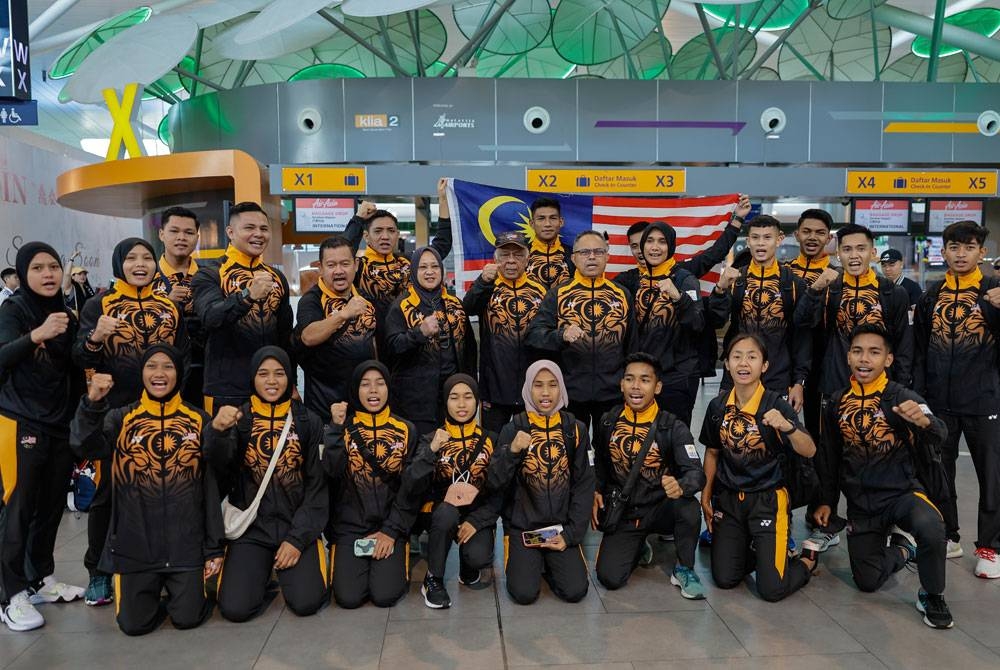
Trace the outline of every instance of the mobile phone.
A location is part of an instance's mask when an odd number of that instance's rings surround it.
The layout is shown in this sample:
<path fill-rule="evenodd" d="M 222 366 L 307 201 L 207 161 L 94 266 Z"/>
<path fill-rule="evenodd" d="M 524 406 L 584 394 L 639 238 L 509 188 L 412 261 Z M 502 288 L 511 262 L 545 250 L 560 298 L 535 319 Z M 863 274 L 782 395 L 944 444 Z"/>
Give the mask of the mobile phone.
<path fill-rule="evenodd" d="M 553 539 L 563 530 L 563 525 L 555 525 L 534 530 L 522 531 L 522 541 L 525 547 L 535 547 L 540 546 Z"/>
<path fill-rule="evenodd" d="M 372 557 L 374 553 L 376 545 L 376 540 L 373 538 L 361 538 L 354 541 L 354 555 L 357 557 Z"/>

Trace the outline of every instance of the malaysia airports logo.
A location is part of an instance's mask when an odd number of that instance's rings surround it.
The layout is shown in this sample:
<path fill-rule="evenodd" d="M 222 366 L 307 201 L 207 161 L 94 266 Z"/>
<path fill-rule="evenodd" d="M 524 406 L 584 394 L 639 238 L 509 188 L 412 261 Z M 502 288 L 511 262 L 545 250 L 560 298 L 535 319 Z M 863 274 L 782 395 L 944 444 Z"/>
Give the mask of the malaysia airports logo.
<path fill-rule="evenodd" d="M 368 132 L 372 131 L 379 132 L 389 131 L 395 128 L 399 127 L 399 116 L 394 114 L 377 113 L 354 114 L 354 127 L 364 132 Z"/>
<path fill-rule="evenodd" d="M 441 130 L 446 129 L 473 129 L 477 126 L 474 118 L 464 118 L 450 117 L 445 113 L 441 113 L 437 120 L 433 125 L 433 128 Z"/>

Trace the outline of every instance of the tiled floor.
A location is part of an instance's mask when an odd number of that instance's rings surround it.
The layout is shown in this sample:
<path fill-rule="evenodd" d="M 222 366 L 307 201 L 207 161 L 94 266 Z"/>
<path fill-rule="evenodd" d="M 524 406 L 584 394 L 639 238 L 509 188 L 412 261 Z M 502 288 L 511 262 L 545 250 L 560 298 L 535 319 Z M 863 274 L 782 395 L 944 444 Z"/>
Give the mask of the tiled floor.
<path fill-rule="evenodd" d="M 818 575 L 801 591 L 780 604 L 764 603 L 745 586 L 724 593 L 711 585 L 707 551 L 699 550 L 697 569 L 708 590 L 707 601 L 685 601 L 668 582 L 674 554 L 672 544 L 656 544 L 657 566 L 638 569 L 625 589 L 608 593 L 594 583 L 585 601 L 565 605 L 546 592 L 534 606 L 520 607 L 508 599 L 502 579 L 479 591 L 458 586 L 454 551 L 446 580 L 454 605 L 448 611 L 432 611 L 424 606 L 418 590 L 426 564 L 416 561 L 410 595 L 393 609 L 382 610 L 369 606 L 349 612 L 330 606 L 311 618 L 299 618 L 284 608 L 280 595 L 260 618 L 245 624 L 229 624 L 216 613 L 200 630 L 176 631 L 169 624 L 145 638 L 127 638 L 115 628 L 112 608 L 90 609 L 81 603 L 42 606 L 48 625 L 32 633 L 12 633 L 0 625 L 0 668 L 178 668 L 184 670 L 207 668 L 462 668 L 466 670 L 530 666 L 553 666 L 561 668 L 693 670 L 716 667 L 773 670 L 780 668 L 931 668 L 1000 667 L 1000 627 L 991 613 L 1000 603 L 1000 583 L 973 577 L 972 543 L 965 541 L 965 558 L 949 561 L 947 597 L 957 624 L 950 632 L 926 628 L 912 603 L 918 586 L 916 575 L 903 570 L 877 594 L 858 593 L 851 579 L 845 543 L 824 555 Z M 67 514 L 59 540 L 57 576 L 66 582 L 86 584 L 82 558 L 86 543 L 86 519 Z M 964 455 L 959 464 L 961 519 L 969 538 L 974 534 L 976 482 L 970 458 Z M 592 560 L 599 537 L 589 537 L 585 553 Z M 800 512 L 794 522 L 796 538 L 806 536 Z"/>

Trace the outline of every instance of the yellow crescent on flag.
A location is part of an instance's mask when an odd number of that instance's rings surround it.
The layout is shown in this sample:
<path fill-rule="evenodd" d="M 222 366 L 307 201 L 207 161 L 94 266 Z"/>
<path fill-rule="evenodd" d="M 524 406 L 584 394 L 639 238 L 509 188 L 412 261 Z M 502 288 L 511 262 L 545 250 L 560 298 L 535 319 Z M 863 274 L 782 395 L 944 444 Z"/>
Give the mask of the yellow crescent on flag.
<path fill-rule="evenodd" d="M 491 245 L 495 245 L 496 239 L 490 223 L 492 215 L 496 209 L 505 204 L 515 202 L 527 206 L 522 200 L 511 196 L 497 196 L 487 201 L 479 208 L 478 219 L 479 226 L 484 237 Z M 530 230 L 530 226 L 527 225 L 529 219 L 522 214 L 520 215 L 523 223 L 519 225 L 520 228 Z"/>

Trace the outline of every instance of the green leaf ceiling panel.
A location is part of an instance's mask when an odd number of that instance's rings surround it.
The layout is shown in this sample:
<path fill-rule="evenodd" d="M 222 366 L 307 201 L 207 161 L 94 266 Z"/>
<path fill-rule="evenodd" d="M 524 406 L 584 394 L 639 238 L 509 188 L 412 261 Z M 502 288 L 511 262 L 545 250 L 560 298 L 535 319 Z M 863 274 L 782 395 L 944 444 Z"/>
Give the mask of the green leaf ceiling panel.
<path fill-rule="evenodd" d="M 116 35 L 133 26 L 147 21 L 153 13 L 151 8 L 143 6 L 120 14 L 105 22 L 89 33 L 80 38 L 58 56 L 49 71 L 48 77 L 52 79 L 60 79 L 70 76 L 89 54 Z"/>
<path fill-rule="evenodd" d="M 169 114 L 166 114 L 160 121 L 157 128 L 157 134 L 160 140 L 170 148 L 172 141 L 172 136 L 169 127 Z"/>
<path fill-rule="evenodd" d="M 690 40 L 679 49 L 673 59 L 672 66 L 672 77 L 676 80 L 713 80 L 719 78 L 719 73 L 706 36 L 702 33 Z M 750 64 L 756 55 L 757 43 L 745 30 L 729 28 L 716 28 L 711 31 L 724 64 L 726 64 L 736 39 L 741 39 L 742 47 L 737 58 L 738 63 L 737 70 L 742 73 Z M 731 71 L 731 63 L 727 68 L 727 76 Z"/>
<path fill-rule="evenodd" d="M 987 37 L 991 37 L 1000 31 L 1000 9 L 992 8 L 978 8 L 955 14 L 946 18 L 944 23 L 968 30 Z M 931 39 L 921 36 L 916 36 L 911 44 L 911 52 L 920 57 L 926 58 L 930 56 Z M 959 53 L 962 50 L 942 42 L 939 54 L 940 58 Z"/>
<path fill-rule="evenodd" d="M 165 91 L 175 95 L 186 90 L 177 73 L 171 72 L 144 89 L 142 100 L 160 99 L 172 104 L 174 102 L 167 97 L 159 93 Z M 187 56 L 177 65 L 182 69 L 189 71 L 193 70 L 195 66 L 195 62 L 193 57 Z"/>
<path fill-rule="evenodd" d="M 657 78 L 665 74 L 667 64 L 671 58 L 672 48 L 669 41 L 657 30 L 652 33 L 639 44 L 630 51 L 628 55 L 637 73 L 639 79 L 648 80 Z M 626 56 L 626 54 L 606 63 L 587 67 L 586 74 L 597 76 L 609 79 L 630 79 L 631 75 Z"/>
<path fill-rule="evenodd" d="M 583 65 L 593 65 L 606 62 L 618 57 L 641 42 L 659 25 L 669 5 L 669 0 L 560 0 L 553 19 L 552 30 L 552 42 L 561 57 L 571 62 Z"/>
<path fill-rule="evenodd" d="M 503 55 L 513 55 L 523 53 L 540 45 L 548 36 L 552 21 L 552 13 L 547 0 L 516 0 L 500 19 L 481 48 L 487 52 Z M 458 28 L 467 39 L 471 38 L 482 25 L 501 8 L 503 3 L 499 0 L 465 0 L 455 3 L 452 11 Z"/>
<path fill-rule="evenodd" d="M 874 8 L 884 4 L 889 0 L 829 0 L 827 7 L 827 11 L 831 17 L 840 20 L 852 18 L 868 13 Z"/>
<path fill-rule="evenodd" d="M 731 25 L 735 24 L 737 7 L 739 7 L 739 27 L 744 28 L 768 30 L 783 30 L 791 25 L 794 21 L 808 6 L 808 0 L 760 0 L 756 2 L 749 2 L 745 4 L 705 4 L 704 8 L 706 13 Z"/>
<path fill-rule="evenodd" d="M 887 66 L 880 75 L 881 81 L 902 82 L 909 82 L 913 81 L 926 82 L 930 60 L 911 54 L 906 54 Z M 963 56 L 959 55 L 940 59 L 936 78 L 937 82 L 959 83 L 965 80 L 968 71 L 968 67 Z"/>
<path fill-rule="evenodd" d="M 352 38 L 343 33 L 339 33 L 312 48 L 321 61 L 346 65 L 358 70 L 370 77 L 396 77 L 395 71 L 386 63 L 362 47 Z M 411 75 L 418 74 L 416 49 L 406 14 L 397 14 L 380 18 L 386 29 L 385 33 L 400 67 Z M 429 10 L 419 10 L 416 30 L 420 45 L 420 61 L 426 69 L 441 57 L 447 44 L 447 32 L 439 17 Z M 344 17 L 343 22 L 367 43 L 382 53 L 387 51 L 379 18 L 366 18 Z"/>
<path fill-rule="evenodd" d="M 298 71 L 288 79 L 289 82 L 322 79 L 353 78 L 365 78 L 364 73 L 354 68 L 342 64 L 320 63 L 322 64 L 311 65 Z"/>
<path fill-rule="evenodd" d="M 878 57 L 873 53 L 872 32 L 872 21 L 868 14 L 844 20 L 836 20 L 822 10 L 812 12 L 787 39 L 779 53 L 778 70 L 782 80 L 818 79 L 817 72 L 826 80 L 847 81 L 874 81 L 876 71 L 884 69 L 891 48 L 891 30 L 888 26 L 876 25 L 875 36 L 878 46 Z"/>
<path fill-rule="evenodd" d="M 575 64 L 564 59 L 552 45 L 550 40 L 546 40 L 542 45 L 526 53 L 509 56 L 493 54 L 485 54 L 480 57 L 476 66 L 477 77 L 494 78 L 564 78 L 576 69 Z"/>

